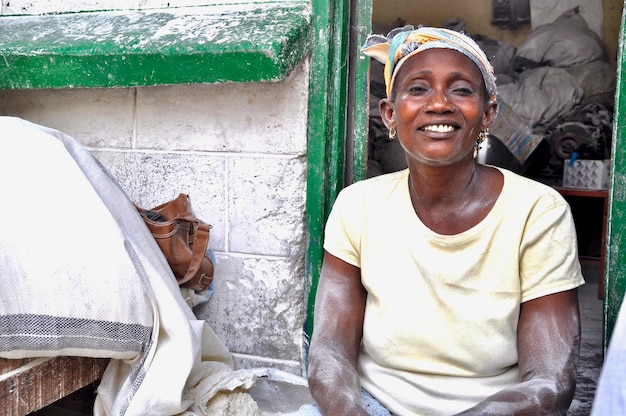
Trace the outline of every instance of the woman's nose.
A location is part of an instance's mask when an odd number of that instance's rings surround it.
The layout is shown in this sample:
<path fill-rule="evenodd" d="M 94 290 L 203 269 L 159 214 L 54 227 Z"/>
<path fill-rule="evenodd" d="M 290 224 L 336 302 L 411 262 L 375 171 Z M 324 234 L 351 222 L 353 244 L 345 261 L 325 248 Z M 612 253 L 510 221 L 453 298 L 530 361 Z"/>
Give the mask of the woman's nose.
<path fill-rule="evenodd" d="M 452 111 L 453 105 L 449 101 L 447 96 L 446 91 L 439 90 L 435 89 L 432 93 L 429 98 L 428 105 L 428 110 L 436 112 L 443 112 Z"/>

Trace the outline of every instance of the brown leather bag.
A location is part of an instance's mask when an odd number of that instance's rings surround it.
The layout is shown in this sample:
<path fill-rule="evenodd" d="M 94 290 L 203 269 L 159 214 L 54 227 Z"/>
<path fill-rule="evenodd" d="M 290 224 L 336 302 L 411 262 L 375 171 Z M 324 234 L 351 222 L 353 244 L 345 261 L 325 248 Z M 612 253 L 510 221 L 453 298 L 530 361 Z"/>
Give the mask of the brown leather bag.
<path fill-rule="evenodd" d="M 175 276 L 179 286 L 200 291 L 207 289 L 213 280 L 214 266 L 211 258 L 207 255 L 206 250 L 209 241 L 211 225 L 204 223 L 195 216 L 191 209 L 188 195 L 181 193 L 177 198 L 148 210 L 138 207 L 137 209 L 156 241 L 168 262 Z"/>

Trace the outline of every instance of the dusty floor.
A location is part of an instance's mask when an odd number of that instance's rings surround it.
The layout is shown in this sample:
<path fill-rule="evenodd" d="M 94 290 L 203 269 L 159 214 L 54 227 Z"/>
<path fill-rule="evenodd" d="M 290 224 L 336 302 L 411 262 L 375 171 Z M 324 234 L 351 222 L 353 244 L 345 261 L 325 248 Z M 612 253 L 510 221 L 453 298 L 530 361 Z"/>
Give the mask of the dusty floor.
<path fill-rule="evenodd" d="M 579 294 L 582 322 L 582 334 L 577 387 L 575 397 L 568 413 L 569 416 L 585 416 L 589 415 L 603 359 L 602 348 L 602 302 L 598 297 L 598 267 L 593 265 L 584 265 L 583 270 L 587 284 L 579 289 Z M 90 401 L 93 396 L 93 388 L 86 388 L 82 393 L 73 395 L 42 410 L 31 414 L 30 416 L 91 416 Z M 284 400 L 295 399 L 293 392 L 279 392 L 273 391 L 274 397 L 280 397 Z M 263 402 L 266 411 L 274 412 L 278 409 Z M 301 391 L 295 396 L 302 395 Z"/>
<path fill-rule="evenodd" d="M 590 414 L 593 399 L 603 360 L 602 345 L 602 314 L 603 302 L 598 297 L 598 266 L 584 266 L 583 271 L 587 284 L 579 289 L 579 300 L 581 312 L 582 332 L 576 393 L 568 415 L 573 416 L 585 416 Z"/>

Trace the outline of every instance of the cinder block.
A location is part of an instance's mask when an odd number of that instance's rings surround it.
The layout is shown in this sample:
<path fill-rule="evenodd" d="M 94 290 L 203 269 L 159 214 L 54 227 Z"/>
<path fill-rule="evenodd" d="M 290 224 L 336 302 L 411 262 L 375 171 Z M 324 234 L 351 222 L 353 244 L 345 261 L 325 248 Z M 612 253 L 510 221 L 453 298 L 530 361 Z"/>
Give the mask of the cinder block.
<path fill-rule="evenodd" d="M 285 81 L 278 83 L 247 83 L 184 85 L 139 88 L 137 99 L 137 147 L 146 149 L 189 150 L 275 154 L 306 154 L 307 123 L 308 75 L 301 64 Z"/>
<path fill-rule="evenodd" d="M 68 89 L 0 90 L 0 113 L 6 115 L 17 116 L 32 122 L 61 131 L 73 137 L 85 146 L 96 147 L 130 148 L 132 144 L 133 126 L 134 90 L 126 88 L 114 89 Z"/>
<path fill-rule="evenodd" d="M 225 162 L 224 156 L 216 155 L 187 153 L 135 152 L 107 151 L 99 150 L 91 152 L 107 169 L 134 203 L 147 208 L 158 205 L 174 198 L 180 193 L 188 194 L 196 216 L 212 226 L 209 247 L 215 250 L 225 250 L 226 219 Z"/>
<path fill-rule="evenodd" d="M 228 203 L 229 219 L 229 251 L 264 255 L 283 256 L 291 256 L 295 252 L 302 250 L 305 243 L 304 235 L 306 188 L 306 162 L 303 158 L 257 157 L 232 156 L 229 162 L 229 199 Z"/>
<path fill-rule="evenodd" d="M 304 287 L 304 255 L 288 259 L 238 256 L 232 255 L 218 255 L 214 282 L 215 292 L 208 302 L 196 308 L 195 313 L 201 319 L 206 319 L 210 326 L 231 352 L 236 353 L 271 358 L 275 360 L 301 361 L 303 347 L 303 327 L 306 314 L 306 303 Z"/>

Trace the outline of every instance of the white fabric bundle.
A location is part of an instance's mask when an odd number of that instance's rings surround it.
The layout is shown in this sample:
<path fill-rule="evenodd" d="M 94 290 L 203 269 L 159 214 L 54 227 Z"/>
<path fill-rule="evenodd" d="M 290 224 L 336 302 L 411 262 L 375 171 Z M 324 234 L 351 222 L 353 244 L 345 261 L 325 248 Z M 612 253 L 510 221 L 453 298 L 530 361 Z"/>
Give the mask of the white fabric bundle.
<path fill-rule="evenodd" d="M 254 382 L 254 374 L 234 370 L 230 353 L 204 321 L 197 320 L 183 299 L 167 262 L 130 201 L 86 149 L 67 135 L 16 118 L 0 117 L 0 173 L 3 202 L 0 206 L 0 217 L 3 221 L 0 244 L 0 357 L 14 358 L 67 355 L 112 358 L 99 386 L 94 415 L 174 415 L 195 407 L 193 403 L 201 397 L 203 407 L 217 392 L 250 388 Z"/>

